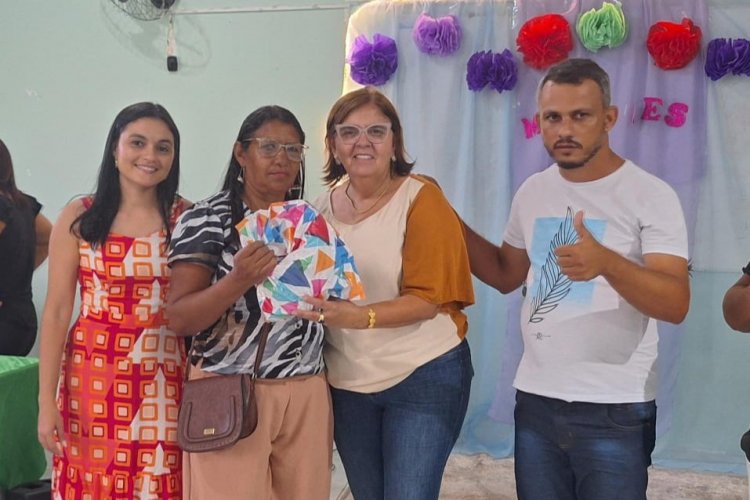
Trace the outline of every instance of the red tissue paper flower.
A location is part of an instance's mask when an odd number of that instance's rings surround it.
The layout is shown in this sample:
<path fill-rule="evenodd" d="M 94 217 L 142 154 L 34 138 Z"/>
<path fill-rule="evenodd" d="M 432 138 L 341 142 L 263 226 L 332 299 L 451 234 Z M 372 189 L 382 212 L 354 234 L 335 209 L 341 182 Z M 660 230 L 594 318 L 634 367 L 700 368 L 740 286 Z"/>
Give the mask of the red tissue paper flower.
<path fill-rule="evenodd" d="M 650 27 L 646 43 L 649 54 L 653 57 L 655 64 L 660 68 L 665 70 L 682 68 L 695 58 L 699 51 L 702 34 L 701 29 L 688 18 L 684 18 L 680 24 L 666 21 L 657 22 Z"/>
<path fill-rule="evenodd" d="M 573 38 L 569 23 L 564 17 L 558 14 L 547 14 L 531 18 L 521 26 L 516 41 L 518 50 L 524 55 L 523 59 L 526 64 L 537 69 L 543 69 L 565 59 L 573 47 Z"/>

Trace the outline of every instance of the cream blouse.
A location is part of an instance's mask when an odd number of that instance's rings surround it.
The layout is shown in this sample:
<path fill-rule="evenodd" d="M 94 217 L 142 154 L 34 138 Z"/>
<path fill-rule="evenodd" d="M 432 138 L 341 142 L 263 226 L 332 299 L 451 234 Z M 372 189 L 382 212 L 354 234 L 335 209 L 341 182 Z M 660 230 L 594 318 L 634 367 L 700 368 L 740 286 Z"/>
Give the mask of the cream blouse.
<path fill-rule="evenodd" d="M 356 329 L 328 328 L 324 353 L 329 382 L 333 387 L 365 393 L 382 391 L 399 383 L 420 366 L 438 357 L 457 345 L 466 334 L 468 326 L 465 314 L 460 310 L 474 302 L 469 262 L 461 222 L 440 190 L 434 184 L 411 175 L 398 189 L 386 205 L 365 219 L 355 224 L 345 224 L 336 219 L 331 207 L 330 192 L 322 195 L 313 203 L 336 229 L 351 250 L 364 285 L 367 299 L 356 303 L 367 304 L 391 300 L 407 293 L 441 306 L 435 318 L 395 328 Z"/>

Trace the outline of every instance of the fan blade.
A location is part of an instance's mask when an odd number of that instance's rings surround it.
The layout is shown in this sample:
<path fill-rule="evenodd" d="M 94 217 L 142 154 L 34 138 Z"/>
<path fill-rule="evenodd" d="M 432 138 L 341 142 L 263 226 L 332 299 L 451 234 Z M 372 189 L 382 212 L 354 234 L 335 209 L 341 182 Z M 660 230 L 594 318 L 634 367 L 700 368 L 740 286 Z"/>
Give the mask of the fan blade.
<path fill-rule="evenodd" d="M 172 7 L 174 4 L 176 0 L 151 0 L 152 5 L 157 8 L 159 9 L 166 10 Z"/>

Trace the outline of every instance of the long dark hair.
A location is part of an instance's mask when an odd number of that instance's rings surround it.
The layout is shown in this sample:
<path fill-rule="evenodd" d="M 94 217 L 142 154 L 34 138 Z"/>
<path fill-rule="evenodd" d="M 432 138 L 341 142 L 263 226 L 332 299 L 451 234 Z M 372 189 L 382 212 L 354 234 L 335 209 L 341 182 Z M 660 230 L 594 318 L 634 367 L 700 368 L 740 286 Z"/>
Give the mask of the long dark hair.
<path fill-rule="evenodd" d="M 246 150 L 250 144 L 247 140 L 253 138 L 253 134 L 264 125 L 271 121 L 277 121 L 292 126 L 299 135 L 301 144 L 305 144 L 305 134 L 295 115 L 285 108 L 275 105 L 267 105 L 257 109 L 248 115 L 243 122 L 238 133 L 236 141 L 240 143 L 242 148 Z M 232 243 L 239 246 L 239 235 L 235 227 L 244 217 L 243 201 L 244 185 L 243 181 L 239 180 L 242 168 L 235 157 L 233 149 L 222 187 L 222 191 L 228 191 L 232 216 Z M 285 196 L 285 200 L 302 199 L 304 195 L 305 168 L 303 156 L 299 171 L 293 185 Z"/>
<path fill-rule="evenodd" d="M 336 133 L 335 126 L 342 123 L 352 112 L 368 104 L 374 104 L 391 122 L 391 129 L 393 133 L 395 161 L 391 162 L 391 175 L 404 176 L 410 174 L 415 162 L 408 162 L 404 144 L 403 129 L 398 114 L 394 106 L 386 96 L 372 87 L 364 87 L 348 93 L 339 98 L 334 104 L 329 113 L 326 125 L 326 148 L 327 158 L 323 170 L 323 182 L 329 186 L 335 185 L 346 173 L 344 167 L 335 160 L 332 147 Z"/>
<path fill-rule="evenodd" d="M 0 195 L 5 195 L 11 199 L 16 205 L 25 206 L 27 202 L 21 191 L 17 187 L 15 181 L 12 160 L 9 150 L 3 141 L 0 138 Z"/>
<path fill-rule="evenodd" d="M 153 118 L 161 120 L 171 131 L 174 141 L 174 156 L 172 165 L 167 178 L 157 185 L 157 196 L 158 206 L 167 234 L 167 242 L 172 234 L 169 225 L 170 212 L 177 196 L 180 171 L 180 139 L 179 132 L 172 118 L 165 108 L 158 104 L 147 102 L 142 102 L 128 106 L 119 112 L 109 130 L 99 171 L 97 183 L 91 207 L 78 216 L 73 222 L 70 229 L 74 234 L 93 245 L 104 244 L 120 206 L 121 196 L 119 173 L 115 165 L 114 152 L 122 132 L 128 124 L 142 118 Z"/>

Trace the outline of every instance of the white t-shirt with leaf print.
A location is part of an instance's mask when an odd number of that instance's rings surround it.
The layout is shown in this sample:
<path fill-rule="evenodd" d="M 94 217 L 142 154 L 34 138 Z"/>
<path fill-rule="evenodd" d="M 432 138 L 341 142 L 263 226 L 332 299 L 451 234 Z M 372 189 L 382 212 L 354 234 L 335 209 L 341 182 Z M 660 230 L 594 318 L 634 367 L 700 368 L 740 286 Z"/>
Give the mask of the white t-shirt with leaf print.
<path fill-rule="evenodd" d="M 602 276 L 586 282 L 573 282 L 560 272 L 553 251 L 558 245 L 576 243 L 577 235 L 573 223 L 575 213 L 583 209 L 585 226 L 599 242 L 630 260 L 642 264 L 644 254 L 659 253 L 688 258 L 688 240 L 684 216 L 677 195 L 667 183 L 627 160 L 618 170 L 603 178 L 589 182 L 569 182 L 560 175 L 559 167 L 554 165 L 528 178 L 516 192 L 503 239 L 509 244 L 527 251 L 531 264 L 527 279 L 520 321 L 524 345 L 524 351 L 513 386 L 525 392 L 564 400 L 603 403 L 624 403 L 649 401 L 655 399 L 656 381 L 657 335 L 655 325 L 648 327 L 649 319 L 624 300 Z"/>

